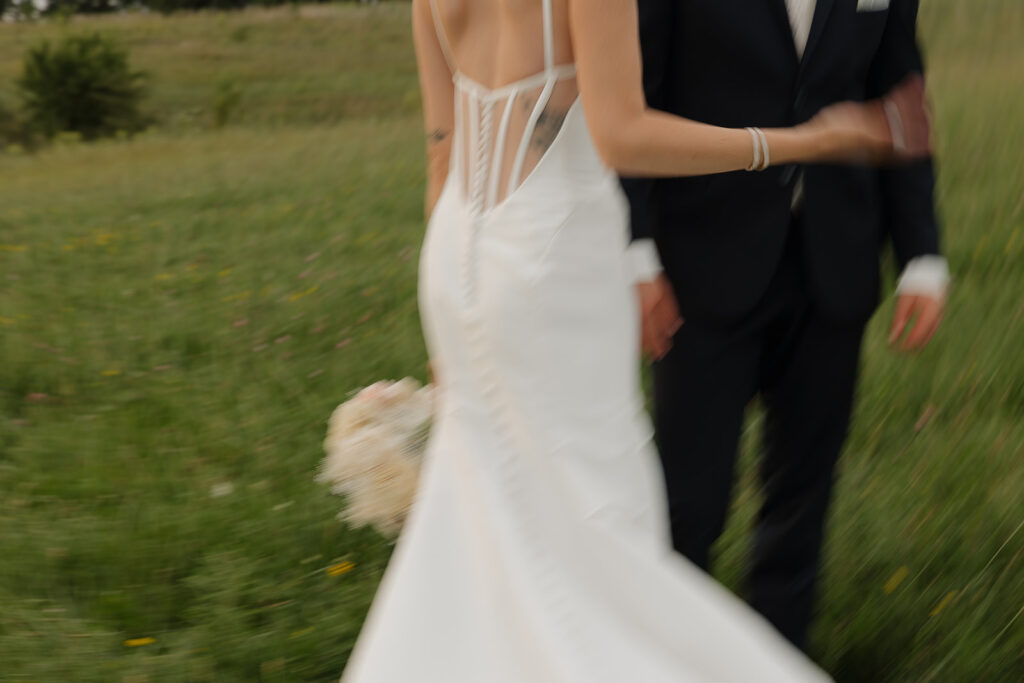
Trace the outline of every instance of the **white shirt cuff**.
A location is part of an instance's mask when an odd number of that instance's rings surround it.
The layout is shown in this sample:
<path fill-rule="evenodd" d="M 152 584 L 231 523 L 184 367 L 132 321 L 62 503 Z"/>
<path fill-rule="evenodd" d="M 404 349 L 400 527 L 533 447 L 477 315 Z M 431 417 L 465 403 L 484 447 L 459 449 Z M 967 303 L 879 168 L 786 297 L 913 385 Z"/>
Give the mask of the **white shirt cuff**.
<path fill-rule="evenodd" d="M 633 240 L 627 249 L 627 260 L 629 271 L 634 283 L 650 282 L 656 279 L 663 269 L 654 240 L 649 238 Z"/>
<path fill-rule="evenodd" d="M 938 300 L 944 300 L 950 278 L 947 260 L 943 256 L 933 255 L 925 255 L 910 260 L 904 269 L 897 286 L 897 294 L 902 295 L 924 296 Z"/>

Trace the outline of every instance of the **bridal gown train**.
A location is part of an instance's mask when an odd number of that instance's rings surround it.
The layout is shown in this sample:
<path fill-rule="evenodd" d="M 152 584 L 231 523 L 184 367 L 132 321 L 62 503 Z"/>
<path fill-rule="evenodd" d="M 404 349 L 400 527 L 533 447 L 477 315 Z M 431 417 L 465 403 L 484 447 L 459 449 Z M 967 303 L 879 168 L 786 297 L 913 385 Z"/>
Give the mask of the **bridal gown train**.
<path fill-rule="evenodd" d="M 416 501 L 342 680 L 346 683 L 799 683 L 829 680 L 750 609 L 670 549 L 660 471 L 638 379 L 638 315 L 625 259 L 629 214 L 615 174 L 604 167 L 593 146 L 578 96 L 573 67 L 554 65 L 549 0 L 544 0 L 545 72 L 496 91 L 487 89 L 457 72 L 455 141 L 449 178 L 429 224 L 421 261 L 420 301 L 428 347 L 443 388 Z M 434 6 L 440 40 L 451 55 Z"/>

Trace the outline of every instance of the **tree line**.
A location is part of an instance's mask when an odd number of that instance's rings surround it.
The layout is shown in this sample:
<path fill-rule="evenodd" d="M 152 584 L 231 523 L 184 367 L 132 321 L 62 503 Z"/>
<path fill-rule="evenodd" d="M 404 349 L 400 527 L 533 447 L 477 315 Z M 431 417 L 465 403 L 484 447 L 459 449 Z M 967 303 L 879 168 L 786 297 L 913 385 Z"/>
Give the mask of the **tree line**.
<path fill-rule="evenodd" d="M 0 17 L 8 19 L 31 18 L 35 16 L 106 13 L 135 8 L 166 12 L 212 9 L 226 10 L 239 9 L 249 6 L 276 6 L 290 4 L 297 4 L 297 0 L 48 0 L 43 7 L 30 0 L 0 0 Z M 305 2 L 321 3 L 332 2 L 377 4 L 378 0 L 301 0 Z"/>

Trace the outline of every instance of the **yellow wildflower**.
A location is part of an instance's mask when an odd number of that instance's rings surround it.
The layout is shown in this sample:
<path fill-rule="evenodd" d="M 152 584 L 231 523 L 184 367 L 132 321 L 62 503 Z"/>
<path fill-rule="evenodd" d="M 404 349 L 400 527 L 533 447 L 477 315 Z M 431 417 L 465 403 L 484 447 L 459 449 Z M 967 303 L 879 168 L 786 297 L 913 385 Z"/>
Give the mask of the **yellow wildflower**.
<path fill-rule="evenodd" d="M 886 582 L 884 585 L 884 590 L 886 594 L 890 594 L 894 592 L 909 575 L 909 569 L 905 566 L 901 566 Z"/>
<path fill-rule="evenodd" d="M 293 294 L 289 297 L 289 301 L 293 302 L 316 292 L 319 286 L 315 285 L 310 288 L 302 292 L 297 293 Z"/>
<path fill-rule="evenodd" d="M 251 296 L 251 291 L 248 290 L 241 293 L 229 296 L 223 299 L 224 302 L 230 302 L 248 300 Z"/>
<path fill-rule="evenodd" d="M 336 577 L 343 575 L 351 571 L 355 568 L 355 563 L 348 561 L 347 561 L 330 566 L 325 570 L 329 576 Z"/>
<path fill-rule="evenodd" d="M 933 617 L 937 616 L 953 599 L 957 595 L 957 591 L 952 591 L 946 595 L 934 609 L 930 612 L 930 616 Z"/>
<path fill-rule="evenodd" d="M 138 647 L 152 644 L 156 642 L 155 638 L 149 637 L 142 637 L 144 638 L 131 639 L 124 641 L 124 645 L 128 647 Z"/>

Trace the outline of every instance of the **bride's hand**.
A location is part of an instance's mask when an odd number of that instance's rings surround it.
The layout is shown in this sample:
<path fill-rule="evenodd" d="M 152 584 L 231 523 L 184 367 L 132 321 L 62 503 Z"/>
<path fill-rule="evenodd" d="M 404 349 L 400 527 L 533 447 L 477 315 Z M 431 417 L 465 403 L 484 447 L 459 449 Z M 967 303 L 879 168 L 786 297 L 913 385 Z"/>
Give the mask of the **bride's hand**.
<path fill-rule="evenodd" d="M 929 109 L 925 94 L 923 77 L 915 74 L 907 78 L 882 98 L 862 103 L 844 102 L 827 107 L 806 124 L 823 142 L 823 159 L 831 161 L 873 163 L 906 162 L 928 157 L 931 153 Z"/>

